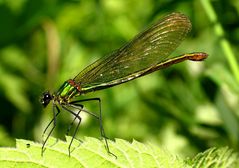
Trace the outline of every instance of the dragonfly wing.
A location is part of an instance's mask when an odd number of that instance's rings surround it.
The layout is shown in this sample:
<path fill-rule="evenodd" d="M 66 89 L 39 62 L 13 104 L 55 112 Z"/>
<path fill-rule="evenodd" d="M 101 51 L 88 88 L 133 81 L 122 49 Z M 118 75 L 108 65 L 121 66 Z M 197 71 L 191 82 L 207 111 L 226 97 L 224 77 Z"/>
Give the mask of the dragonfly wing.
<path fill-rule="evenodd" d="M 81 85 L 83 91 L 88 89 L 93 90 L 99 90 L 103 86 L 109 86 L 119 84 L 138 77 L 147 69 L 156 65 L 164 61 L 178 46 L 183 40 L 191 29 L 191 24 L 188 18 L 184 15 L 180 13 L 172 13 L 141 33 L 136 36 L 133 40 L 111 54 L 98 60 L 92 64 L 87 67 L 74 78 L 75 81 Z"/>

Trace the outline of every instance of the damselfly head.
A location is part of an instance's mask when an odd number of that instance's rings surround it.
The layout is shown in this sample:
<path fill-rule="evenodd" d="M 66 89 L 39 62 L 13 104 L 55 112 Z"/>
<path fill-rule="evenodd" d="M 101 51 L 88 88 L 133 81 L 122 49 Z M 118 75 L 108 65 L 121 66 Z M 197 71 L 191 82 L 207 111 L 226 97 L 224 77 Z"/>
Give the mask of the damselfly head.
<path fill-rule="evenodd" d="M 43 93 L 41 98 L 40 101 L 43 106 L 46 107 L 53 98 L 53 96 L 48 92 L 50 91 L 47 91 Z"/>

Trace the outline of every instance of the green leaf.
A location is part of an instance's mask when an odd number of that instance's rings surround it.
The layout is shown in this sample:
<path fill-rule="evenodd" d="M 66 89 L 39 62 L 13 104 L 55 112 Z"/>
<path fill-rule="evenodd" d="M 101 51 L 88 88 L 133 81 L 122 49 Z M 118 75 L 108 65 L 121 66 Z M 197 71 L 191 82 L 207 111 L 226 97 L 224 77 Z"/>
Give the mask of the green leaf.
<path fill-rule="evenodd" d="M 211 148 L 202 153 L 199 153 L 196 157 L 191 160 L 192 164 L 192 167 L 196 167 L 201 168 L 201 167 L 206 168 L 208 167 L 213 168 L 231 168 L 235 167 L 235 168 L 239 166 L 238 158 L 238 154 L 233 152 L 233 150 L 232 150 L 227 147 L 222 147 L 224 148 Z"/>
<path fill-rule="evenodd" d="M 71 137 L 67 137 L 67 142 L 55 139 L 51 137 L 48 141 L 43 156 L 41 156 L 41 150 L 42 144 L 26 140 L 18 139 L 16 141 L 16 148 L 0 148 L 0 167 L 60 167 L 91 167 L 89 168 L 98 167 L 153 167 L 187 167 L 184 162 L 177 157 L 172 155 L 167 152 L 162 150 L 155 146 L 151 144 L 146 144 L 146 145 L 134 140 L 130 143 L 124 140 L 116 139 L 115 142 L 109 140 L 110 151 L 116 155 L 117 159 L 113 156 L 107 153 L 103 141 L 93 138 L 86 137 L 83 142 L 77 141 L 79 140 L 74 140 L 71 149 L 71 154 L 69 158 L 68 152 L 68 148 Z"/>
<path fill-rule="evenodd" d="M 62 167 L 66 168 L 71 167 L 88 167 L 92 168 L 97 167 L 97 168 L 104 167 L 120 167 L 129 168 L 127 167 L 144 168 L 159 167 L 170 168 L 181 167 L 179 168 L 192 167 L 230 167 L 235 165 L 237 159 L 237 155 L 227 148 L 221 148 L 219 149 L 213 148 L 203 153 L 198 154 L 195 158 L 185 160 L 177 156 L 174 156 L 168 152 L 157 147 L 151 144 L 144 144 L 134 140 L 130 143 L 121 139 L 116 139 L 115 142 L 108 140 L 110 151 L 118 157 L 116 158 L 106 152 L 104 141 L 93 138 L 85 137 L 83 141 L 74 140 L 72 144 L 70 156 L 69 157 L 68 148 L 71 137 L 66 137 L 67 141 L 62 141 L 51 137 L 50 136 L 42 157 L 41 154 L 42 144 L 26 140 L 18 139 L 16 141 L 16 148 L 0 148 L 0 167 L 55 167 L 59 168 Z"/>

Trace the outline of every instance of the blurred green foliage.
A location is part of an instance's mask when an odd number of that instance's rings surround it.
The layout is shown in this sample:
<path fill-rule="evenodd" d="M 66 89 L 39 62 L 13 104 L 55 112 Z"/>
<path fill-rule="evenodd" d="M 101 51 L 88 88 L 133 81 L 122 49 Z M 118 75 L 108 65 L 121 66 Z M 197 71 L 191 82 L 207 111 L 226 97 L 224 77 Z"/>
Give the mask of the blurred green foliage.
<path fill-rule="evenodd" d="M 97 59 L 107 54 L 121 46 L 146 27 L 167 14 L 178 11 L 187 15 L 192 22 L 193 28 L 189 36 L 173 55 L 197 51 L 207 52 L 210 56 L 203 62 L 185 62 L 125 84 L 116 87 L 86 95 L 81 98 L 100 97 L 102 101 L 103 122 L 106 133 L 109 138 L 122 138 L 130 141 L 136 139 L 142 142 L 150 141 L 178 154 L 189 156 L 213 146 L 228 146 L 236 150 L 239 150 L 239 88 L 238 57 L 233 53 L 238 53 L 239 35 L 239 1 L 222 1 L 197 0 L 191 1 L 183 0 L 177 1 L 157 0 L 118 0 L 89 0 L 85 1 L 75 0 L 68 1 L 60 0 L 56 1 L 41 0 L 37 1 L 27 0 L 2 0 L 0 4 L 0 104 L 0 146 L 7 146 L 14 145 L 14 138 L 41 140 L 44 128 L 52 118 L 52 107 L 48 106 L 44 111 L 40 104 L 39 98 L 46 88 L 54 92 L 66 80 L 73 77 L 85 67 Z M 83 136 L 99 137 L 99 124 L 92 117 L 82 114 L 83 121 L 77 135 L 79 139 Z M 57 121 L 57 127 L 54 133 L 55 137 L 64 137 L 68 126 L 73 118 L 69 113 L 62 112 Z M 86 108 L 92 111 L 97 111 L 97 103 L 86 103 Z"/>

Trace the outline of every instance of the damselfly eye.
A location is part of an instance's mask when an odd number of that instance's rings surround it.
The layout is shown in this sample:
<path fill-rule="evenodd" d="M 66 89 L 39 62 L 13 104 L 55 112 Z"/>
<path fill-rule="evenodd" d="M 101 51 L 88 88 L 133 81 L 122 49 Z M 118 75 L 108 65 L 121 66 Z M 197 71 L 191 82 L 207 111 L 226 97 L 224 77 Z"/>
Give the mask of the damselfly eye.
<path fill-rule="evenodd" d="M 49 92 L 49 91 L 45 92 L 44 92 L 40 101 L 41 101 L 41 103 L 45 108 L 53 98 L 52 96 Z"/>

